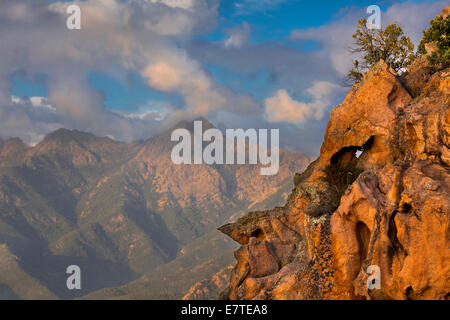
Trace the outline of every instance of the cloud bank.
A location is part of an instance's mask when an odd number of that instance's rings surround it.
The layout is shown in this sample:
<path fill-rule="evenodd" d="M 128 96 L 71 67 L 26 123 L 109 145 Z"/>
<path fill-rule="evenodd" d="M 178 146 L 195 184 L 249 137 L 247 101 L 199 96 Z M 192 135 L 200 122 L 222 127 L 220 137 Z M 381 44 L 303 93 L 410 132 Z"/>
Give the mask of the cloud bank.
<path fill-rule="evenodd" d="M 217 32 L 220 0 L 94 0 L 50 3 L 45 0 L 1 0 L 0 5 L 0 28 L 8 31 L 0 33 L 0 137 L 18 136 L 28 143 L 36 143 L 46 134 L 61 127 L 86 131 L 127 141 L 147 138 L 181 120 L 188 120 L 203 116 L 223 128 L 280 128 L 281 147 L 317 154 L 330 109 L 340 102 L 347 90 L 341 86 L 342 78 L 350 67 L 351 61 L 348 51 L 357 20 L 366 16 L 365 8 L 350 8 L 343 11 L 331 23 L 314 28 L 292 30 L 288 39 L 252 42 L 253 26 L 244 21 L 222 30 L 223 38 L 219 40 L 206 40 L 197 36 Z M 127 71 L 140 75 L 149 89 L 178 98 L 179 103 L 152 101 L 132 112 L 107 110 L 104 93 L 93 88 L 89 76 L 94 71 L 122 80 Z M 390 6 L 382 15 L 382 25 L 396 21 L 416 43 L 421 37 L 421 31 L 446 3 L 442 2 L 419 4 L 406 2 Z M 12 93 L 12 79 L 19 74 L 31 80 L 37 74 L 44 74 L 44 84 L 48 93 L 46 97 L 15 97 Z M 235 13 L 245 20 L 246 13 L 275 9 L 287 0 L 244 0 L 235 3 Z M 68 30 L 66 26 L 66 7 L 71 4 L 79 5 L 82 12 L 82 30 Z M 232 84 L 212 73 L 209 66 L 219 66 L 228 77 L 239 79 Z M 312 48 L 302 50 L 302 45 L 311 42 L 318 44 Z"/>
<path fill-rule="evenodd" d="M 177 43 L 197 32 L 205 32 L 215 27 L 218 2 L 198 0 L 159 0 L 145 1 L 133 0 L 123 1 L 99 0 L 47 3 L 47 1 L 18 1 L 6 0 L 0 4 L 0 29 L 9 31 L 0 33 L 0 67 L 2 74 L 0 81 L 0 136 L 24 136 L 22 132 L 28 132 L 26 139 L 28 143 L 40 138 L 43 132 L 51 130 L 57 126 L 75 128 L 127 140 L 151 135 L 160 124 L 154 118 L 144 123 L 126 115 L 106 110 L 103 104 L 104 97 L 102 93 L 93 89 L 89 81 L 89 73 L 93 71 L 103 72 L 114 76 L 117 69 L 136 72 L 144 78 L 150 88 L 182 96 L 185 104 L 172 113 L 167 121 L 172 123 L 191 115 L 206 116 L 215 110 L 227 108 L 230 102 L 241 107 L 232 110 L 243 114 L 255 112 L 260 108 L 249 96 L 241 96 L 216 82 L 197 62 L 191 59 Z M 56 110 L 51 115 L 31 109 L 29 104 L 17 99 L 11 106 L 11 79 L 18 71 L 30 77 L 36 74 L 45 73 L 49 104 Z M 67 16 L 66 9 L 69 4 L 79 4 L 82 14 L 82 30 L 67 30 L 65 22 Z"/>
<path fill-rule="evenodd" d="M 310 88 L 305 91 L 313 98 L 312 102 L 308 103 L 297 101 L 291 98 L 286 90 L 282 89 L 278 90 L 274 96 L 269 98 L 265 99 L 266 113 L 266 119 L 270 122 L 302 123 L 312 119 L 315 120 L 320 120 L 323 118 L 326 108 L 332 103 L 331 96 L 339 89 L 338 85 L 328 82 L 317 82 Z"/>

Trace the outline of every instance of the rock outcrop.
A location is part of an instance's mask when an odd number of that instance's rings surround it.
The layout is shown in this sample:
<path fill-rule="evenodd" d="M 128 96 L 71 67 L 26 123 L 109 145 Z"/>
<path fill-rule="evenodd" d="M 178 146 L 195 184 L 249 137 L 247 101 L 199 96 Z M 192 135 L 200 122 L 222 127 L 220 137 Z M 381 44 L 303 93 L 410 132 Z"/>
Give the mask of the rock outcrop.
<path fill-rule="evenodd" d="M 363 80 L 352 88 L 343 102 L 332 111 L 325 135 L 319 158 L 302 173 L 295 176 L 295 186 L 285 205 L 268 211 L 252 212 L 235 222 L 218 229 L 242 245 L 235 253 L 237 264 L 233 270 L 229 286 L 221 296 L 226 299 L 448 299 L 450 291 L 450 217 L 449 213 L 450 163 L 450 72 L 449 68 L 438 71 L 427 65 L 425 58 L 416 60 L 408 74 L 400 77 L 382 61 L 366 74 Z M 367 267 L 377 265 L 381 273 L 381 289 L 369 289 Z"/>

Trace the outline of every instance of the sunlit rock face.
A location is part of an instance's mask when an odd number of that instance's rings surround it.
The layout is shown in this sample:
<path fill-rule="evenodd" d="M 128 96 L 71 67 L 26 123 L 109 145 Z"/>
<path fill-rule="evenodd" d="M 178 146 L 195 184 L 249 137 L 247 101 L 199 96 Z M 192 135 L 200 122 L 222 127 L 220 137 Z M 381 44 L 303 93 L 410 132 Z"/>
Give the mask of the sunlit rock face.
<path fill-rule="evenodd" d="M 382 61 L 366 74 L 363 80 L 352 88 L 343 102 L 332 111 L 319 158 L 302 173 L 294 177 L 295 187 L 284 206 L 267 211 L 253 212 L 234 223 L 223 226 L 219 229 L 243 246 L 234 253 L 237 263 L 232 273 L 229 286 L 223 293 L 223 298 L 236 299 L 448 299 L 450 290 L 449 209 L 450 123 L 450 69 L 437 70 L 428 65 L 426 59 L 419 58 L 411 67 L 408 73 L 400 77 Z M 381 289 L 369 289 L 367 268 L 372 265 L 379 266 Z"/>

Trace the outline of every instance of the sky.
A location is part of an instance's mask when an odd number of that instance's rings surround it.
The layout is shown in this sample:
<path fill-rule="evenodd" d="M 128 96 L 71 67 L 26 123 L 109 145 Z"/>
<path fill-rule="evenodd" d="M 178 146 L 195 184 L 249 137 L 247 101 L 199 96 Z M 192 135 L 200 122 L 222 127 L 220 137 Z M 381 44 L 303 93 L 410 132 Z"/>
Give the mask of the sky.
<path fill-rule="evenodd" d="M 204 117 L 220 128 L 255 128 L 280 129 L 280 147 L 313 155 L 318 154 L 330 111 L 342 101 L 349 89 L 342 82 L 351 65 L 352 58 L 349 52 L 357 20 L 371 15 L 365 11 L 370 4 L 381 7 L 381 26 L 396 22 L 416 44 L 420 41 L 421 31 L 448 3 L 444 1 L 385 1 L 227 0 L 87 0 L 83 1 L 1 0 L 0 5 L 0 131 L 0 138 L 19 137 L 29 144 L 36 144 L 50 132 L 60 128 L 76 129 L 124 141 L 145 139 L 173 126 L 179 121 Z M 66 7 L 76 3 L 81 9 L 81 30 L 68 30 L 66 26 L 67 14 Z"/>

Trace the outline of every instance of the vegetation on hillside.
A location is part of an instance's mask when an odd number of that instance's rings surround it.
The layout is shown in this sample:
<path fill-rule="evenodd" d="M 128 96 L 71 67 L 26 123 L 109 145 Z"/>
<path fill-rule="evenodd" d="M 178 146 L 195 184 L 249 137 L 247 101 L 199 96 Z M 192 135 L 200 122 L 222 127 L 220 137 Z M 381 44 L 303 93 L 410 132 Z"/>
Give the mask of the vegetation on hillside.
<path fill-rule="evenodd" d="M 341 198 L 349 186 L 356 180 L 363 170 L 358 166 L 358 162 L 354 160 L 345 165 L 341 165 L 340 163 L 333 163 L 325 167 L 323 171 L 324 175 L 320 180 L 328 184 L 327 192 L 321 195 L 319 203 L 310 202 L 306 210 L 306 214 L 313 217 L 317 217 L 334 212 L 339 206 Z"/>

